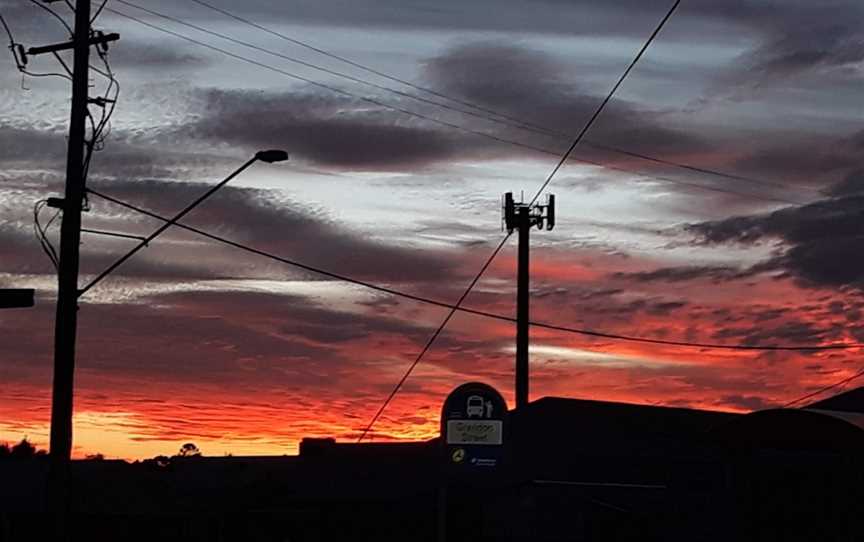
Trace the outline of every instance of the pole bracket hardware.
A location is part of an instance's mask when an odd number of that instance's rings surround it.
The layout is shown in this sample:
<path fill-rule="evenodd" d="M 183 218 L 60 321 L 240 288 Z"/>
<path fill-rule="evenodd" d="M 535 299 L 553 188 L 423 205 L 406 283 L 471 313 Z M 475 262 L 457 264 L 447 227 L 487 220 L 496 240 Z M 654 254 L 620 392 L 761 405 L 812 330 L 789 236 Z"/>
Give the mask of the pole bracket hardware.
<path fill-rule="evenodd" d="M 74 49 L 75 45 L 74 40 L 61 43 L 37 47 L 32 47 L 27 50 L 27 55 L 34 56 L 49 53 L 55 53 L 61 51 Z M 88 38 L 88 44 L 91 46 L 95 45 L 102 46 L 110 42 L 116 41 L 120 39 L 119 34 L 115 33 L 104 34 L 100 33 Z"/>

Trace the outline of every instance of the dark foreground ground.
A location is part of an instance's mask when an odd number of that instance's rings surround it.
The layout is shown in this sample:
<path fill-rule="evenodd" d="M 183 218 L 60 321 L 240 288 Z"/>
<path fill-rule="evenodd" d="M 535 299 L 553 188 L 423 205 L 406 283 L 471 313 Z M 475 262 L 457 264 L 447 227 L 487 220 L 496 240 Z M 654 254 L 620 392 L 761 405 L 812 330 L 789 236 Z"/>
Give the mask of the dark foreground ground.
<path fill-rule="evenodd" d="M 306 440 L 299 456 L 261 457 L 180 458 L 167 462 L 78 461 L 72 468 L 72 539 L 86 541 L 325 541 L 336 540 L 415 541 L 738 541 L 864 541 L 864 426 L 855 412 L 823 409 L 762 411 L 744 416 L 705 411 L 546 398 L 511 416 L 511 437 L 503 465 L 490 470 L 453 469 L 438 442 L 352 445 Z M 50 535 L 43 493 L 49 464 L 46 458 L 0 461 L 0 542 L 44 540 Z"/>

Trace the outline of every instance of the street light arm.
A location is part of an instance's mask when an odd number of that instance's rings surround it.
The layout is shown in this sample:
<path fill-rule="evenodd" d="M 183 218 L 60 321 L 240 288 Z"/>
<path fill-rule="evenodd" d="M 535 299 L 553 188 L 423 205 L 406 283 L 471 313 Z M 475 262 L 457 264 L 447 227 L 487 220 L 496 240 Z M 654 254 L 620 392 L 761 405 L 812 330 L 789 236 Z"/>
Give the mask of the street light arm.
<path fill-rule="evenodd" d="M 145 238 L 135 247 L 117 260 L 93 279 L 85 286 L 78 291 L 79 298 L 101 281 L 166 230 L 177 222 L 233 179 L 257 161 L 261 160 L 270 163 L 287 159 L 287 154 L 282 151 L 261 151 L 219 183 L 211 188 L 151 234 Z"/>

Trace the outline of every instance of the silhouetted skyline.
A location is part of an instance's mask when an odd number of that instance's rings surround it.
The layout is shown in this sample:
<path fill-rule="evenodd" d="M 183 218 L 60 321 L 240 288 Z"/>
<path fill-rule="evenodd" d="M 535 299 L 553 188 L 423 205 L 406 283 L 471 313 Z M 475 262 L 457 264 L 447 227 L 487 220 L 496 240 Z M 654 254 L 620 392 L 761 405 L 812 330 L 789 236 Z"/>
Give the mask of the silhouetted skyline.
<path fill-rule="evenodd" d="M 758 180 L 747 182 L 659 164 L 617 152 L 582 146 L 575 157 L 654 176 L 650 178 L 570 161 L 551 185 L 558 198 L 558 224 L 532 247 L 532 315 L 538 320 L 643 337 L 744 344 L 861 342 L 862 227 L 860 91 L 863 6 L 854 0 L 721 3 L 696 0 L 683 3 L 587 137 L 600 145 Z M 94 157 L 89 185 L 162 214 L 173 214 L 259 148 L 283 148 L 292 155 L 288 165 L 256 168 L 190 214 L 189 223 L 239 242 L 319 267 L 447 302 L 454 301 L 500 239 L 499 197 L 504 191 L 534 195 L 555 160 L 525 146 L 563 152 L 569 140 L 453 111 L 339 78 L 206 35 L 116 2 L 115 9 L 352 94 L 521 144 L 507 144 L 326 90 L 164 35 L 110 12 L 101 13 L 97 27 L 123 34 L 109 53 L 122 90 L 105 149 Z M 302 436 L 355 439 L 442 318 L 445 310 L 339 283 L 173 230 L 92 291 L 81 306 L 76 397 L 75 456 L 97 453 L 130 459 L 175 453 L 181 443 L 194 442 L 209 455 L 294 453 Z M 449 101 L 325 57 L 195 3 L 147 1 L 148 8 L 313 64 L 465 110 L 465 102 L 544 129 L 574 135 L 661 18 L 668 1 L 538 2 L 528 9 L 522 1 L 301 2 L 293 6 L 258 0 L 237 5 L 217 0 L 213 4 L 291 37 L 460 101 Z M 32 234 L 32 203 L 62 188 L 68 101 L 67 83 L 27 77 L 24 90 L 10 54 L 0 54 L 0 288 L 37 287 L 37 307 L 0 313 L 0 441 L 47 444 L 55 274 Z M 727 352 L 622 343 L 545 331 L 532 331 L 532 399 L 548 395 L 743 411 L 775 406 L 856 372 L 858 352 Z M 458 314 L 377 425 L 373 440 L 429 438 L 437 433 L 439 407 L 448 390 L 469 379 L 491 382 L 512 402 L 513 325 Z M 465 305 L 501 313 L 515 311 L 515 242 L 502 253 Z M 63 28 L 26 2 L 0 0 L 0 9 L 19 42 L 34 45 L 65 39 Z M 147 235 L 158 223 L 95 199 L 83 222 L 91 227 Z M 132 246 L 130 241 L 84 235 L 82 273 L 94 275 Z M 49 69 L 54 60 L 39 58 L 32 69 Z"/>

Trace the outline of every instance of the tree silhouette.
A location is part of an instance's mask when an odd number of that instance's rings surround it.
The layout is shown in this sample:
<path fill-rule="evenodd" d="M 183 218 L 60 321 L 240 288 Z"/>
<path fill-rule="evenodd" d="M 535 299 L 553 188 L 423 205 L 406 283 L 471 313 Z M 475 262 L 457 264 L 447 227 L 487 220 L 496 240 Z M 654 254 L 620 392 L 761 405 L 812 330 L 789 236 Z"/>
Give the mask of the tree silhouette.
<path fill-rule="evenodd" d="M 164 455 L 159 455 L 150 459 L 144 460 L 142 464 L 152 467 L 163 469 L 170 467 L 171 465 L 172 458 Z"/>
<path fill-rule="evenodd" d="M 10 448 L 6 444 L 4 446 L 8 452 L 8 455 L 0 451 L 0 457 L 6 456 L 12 459 L 29 459 L 38 456 L 46 455 L 44 450 L 39 450 L 31 443 L 30 443 L 25 436 L 21 441 Z"/>
<path fill-rule="evenodd" d="M 193 443 L 184 443 L 181 447 L 177 455 L 179 457 L 198 457 L 202 456 L 200 449 Z"/>
<path fill-rule="evenodd" d="M 7 443 L 3 443 L 1 444 L 0 445 L 0 460 L 9 456 L 11 452 L 10 448 Z"/>

